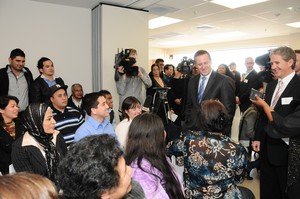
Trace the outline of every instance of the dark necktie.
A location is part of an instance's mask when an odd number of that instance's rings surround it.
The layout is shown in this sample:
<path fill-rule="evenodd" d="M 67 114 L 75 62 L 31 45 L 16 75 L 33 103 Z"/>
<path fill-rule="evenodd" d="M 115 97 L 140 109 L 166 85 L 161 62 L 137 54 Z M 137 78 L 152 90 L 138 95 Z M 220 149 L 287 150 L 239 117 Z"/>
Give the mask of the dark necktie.
<path fill-rule="evenodd" d="M 112 109 L 109 114 L 110 116 L 110 122 L 112 125 L 112 123 L 114 119 L 114 111 Z"/>

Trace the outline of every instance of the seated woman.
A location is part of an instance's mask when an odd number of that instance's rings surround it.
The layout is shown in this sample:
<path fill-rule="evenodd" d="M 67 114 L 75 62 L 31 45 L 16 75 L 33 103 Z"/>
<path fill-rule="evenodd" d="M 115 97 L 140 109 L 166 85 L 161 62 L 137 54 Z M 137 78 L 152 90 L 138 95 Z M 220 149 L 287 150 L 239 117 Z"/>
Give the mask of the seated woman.
<path fill-rule="evenodd" d="M 122 121 L 117 125 L 115 130 L 117 137 L 118 140 L 122 148 L 124 149 L 126 148 L 126 144 L 128 132 L 129 127 L 132 121 L 136 116 L 141 114 L 142 113 L 141 104 L 138 99 L 132 96 L 128 96 L 130 97 L 125 98 L 122 104 Z"/>
<path fill-rule="evenodd" d="M 11 151 L 13 142 L 24 133 L 24 129 L 19 119 L 18 118 L 19 109 L 18 104 L 19 100 L 16 97 L 12 96 L 1 96 L 0 99 L 0 158 L 0 171 L 3 175 L 9 173 L 9 165 L 11 165 L 12 164 L 11 159 Z"/>
<path fill-rule="evenodd" d="M 60 160 L 67 153 L 67 148 L 64 140 L 62 136 L 55 130 L 55 126 L 56 122 L 53 118 L 52 110 L 47 104 L 43 103 L 33 103 L 28 106 L 24 113 L 24 125 L 27 130 L 24 135 L 19 138 L 13 143 L 12 150 L 12 162 L 14 167 L 17 172 L 22 172 L 22 171 L 34 173 L 42 175 L 47 177 L 51 180 L 56 183 L 57 166 Z"/>
<path fill-rule="evenodd" d="M 187 131 L 182 134 L 182 140 L 179 139 L 169 143 L 168 147 L 170 155 L 183 156 L 184 160 L 184 171 L 185 193 L 187 198 L 228 198 L 232 199 L 251 198 L 255 198 L 249 189 L 244 188 L 240 188 L 236 185 L 243 181 L 245 175 L 246 159 L 246 151 L 244 147 L 222 133 L 227 124 L 228 116 L 227 112 L 224 106 L 221 102 L 213 100 L 206 100 L 202 102 L 198 120 L 198 129 L 204 129 L 201 131 Z"/>
<path fill-rule="evenodd" d="M 132 178 L 140 183 L 145 193 L 146 198 L 157 199 L 166 199 L 170 198 L 175 199 L 184 198 L 182 185 L 179 176 L 175 171 L 166 155 L 165 148 L 165 136 L 164 126 L 161 119 L 157 115 L 150 113 L 144 113 L 134 118 L 129 128 L 127 144 L 125 155 L 126 163 L 130 165 L 133 169 Z"/>
<path fill-rule="evenodd" d="M 59 199 L 58 194 L 56 188 L 52 182 L 47 178 L 36 174 L 23 172 L 19 172 L 12 175 L 10 175 L 0 176 L 0 198 L 5 199 L 15 198 L 20 199 Z"/>

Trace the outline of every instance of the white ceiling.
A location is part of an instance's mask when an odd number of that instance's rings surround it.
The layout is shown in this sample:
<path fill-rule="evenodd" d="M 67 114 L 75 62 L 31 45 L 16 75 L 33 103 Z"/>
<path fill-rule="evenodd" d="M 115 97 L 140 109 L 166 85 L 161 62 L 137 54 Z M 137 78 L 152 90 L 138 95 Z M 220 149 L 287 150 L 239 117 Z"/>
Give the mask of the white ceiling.
<path fill-rule="evenodd" d="M 127 7 L 149 10 L 149 20 L 160 16 L 175 17 L 184 21 L 171 25 L 151 30 L 149 30 L 149 46 L 154 47 L 169 48 L 223 42 L 252 39 L 277 36 L 294 34 L 300 32 L 300 28 L 293 28 L 284 24 L 291 23 L 300 21 L 300 0 L 271 0 L 259 4 L 242 7 L 235 9 L 231 9 L 211 3 L 210 0 L 31 0 L 34 1 L 57 4 L 77 7 L 88 8 L 92 9 L 100 3 L 105 3 Z M 213 38 L 212 35 L 230 32 L 238 31 L 246 34 L 242 36 Z"/>

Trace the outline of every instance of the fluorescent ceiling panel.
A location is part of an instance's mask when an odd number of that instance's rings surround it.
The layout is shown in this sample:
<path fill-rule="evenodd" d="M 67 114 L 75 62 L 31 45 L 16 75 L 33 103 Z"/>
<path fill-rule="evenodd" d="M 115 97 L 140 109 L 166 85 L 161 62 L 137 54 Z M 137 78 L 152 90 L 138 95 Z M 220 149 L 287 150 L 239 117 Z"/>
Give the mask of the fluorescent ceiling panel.
<path fill-rule="evenodd" d="M 268 1 L 269 0 L 213 0 L 209 2 L 216 4 L 233 9 L 245 6 L 256 4 Z"/>
<path fill-rule="evenodd" d="M 161 16 L 163 17 L 160 17 L 149 20 L 149 29 L 153 29 L 165 26 L 176 23 L 180 22 L 183 20 L 172 18 L 167 17 Z"/>
<path fill-rule="evenodd" d="M 300 28 L 300 22 L 293 22 L 295 23 L 291 23 L 285 24 L 288 26 L 290 26 L 296 28 Z"/>
<path fill-rule="evenodd" d="M 239 36 L 246 35 L 246 33 L 237 31 L 233 31 L 235 32 L 229 32 L 217 34 L 212 35 L 208 35 L 207 37 L 214 38 L 221 38 L 228 37 L 226 38 L 230 37 L 234 37 Z"/>

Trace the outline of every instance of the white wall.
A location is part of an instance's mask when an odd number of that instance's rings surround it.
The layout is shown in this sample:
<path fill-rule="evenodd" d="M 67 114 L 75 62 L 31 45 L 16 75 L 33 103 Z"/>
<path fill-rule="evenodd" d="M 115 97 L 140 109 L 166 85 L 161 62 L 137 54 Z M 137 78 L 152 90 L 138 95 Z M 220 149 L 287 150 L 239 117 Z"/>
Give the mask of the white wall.
<path fill-rule="evenodd" d="M 54 63 L 56 76 L 62 77 L 67 85 L 71 86 L 73 83 L 77 82 L 82 84 L 85 92 L 92 92 L 91 67 L 91 10 L 82 8 L 70 7 L 45 3 L 41 3 L 27 0 L 0 0 L 0 67 L 4 67 L 8 62 L 9 55 L 12 49 L 16 48 L 20 48 L 26 53 L 26 65 L 32 72 L 35 79 L 39 74 L 36 67 L 38 59 L 43 56 L 49 57 Z"/>

